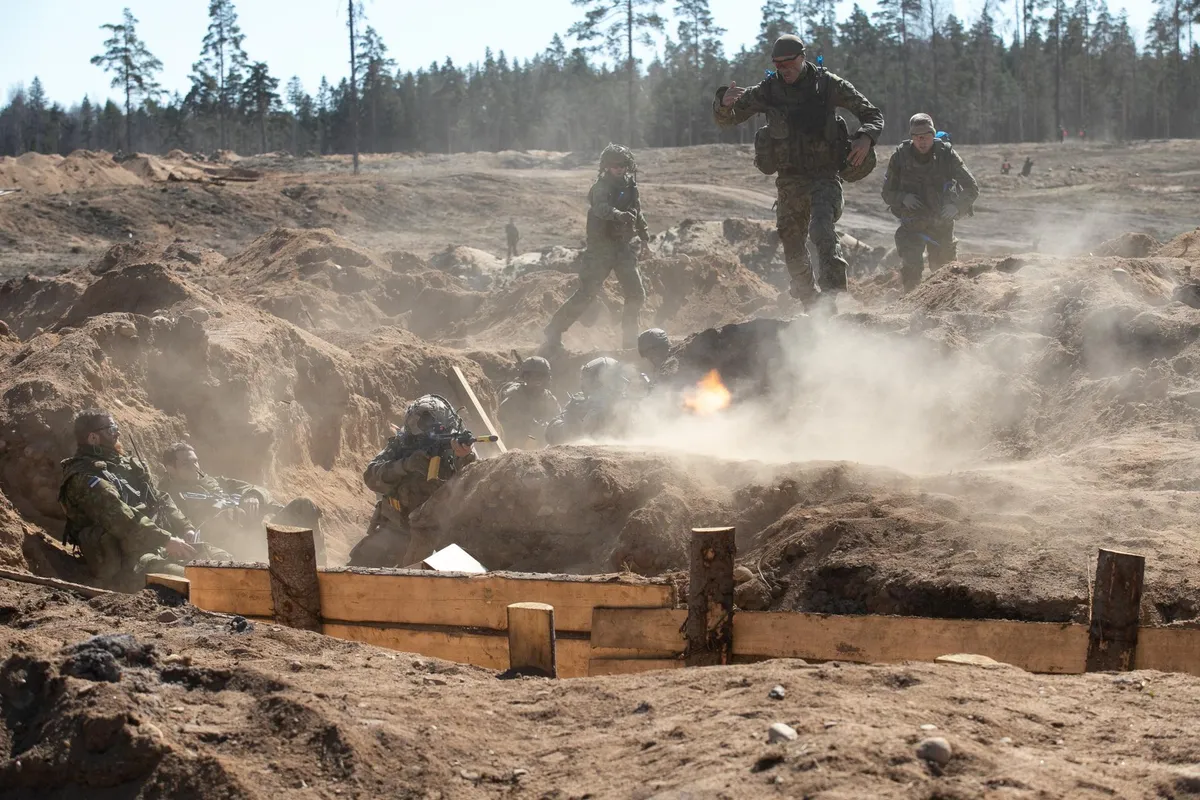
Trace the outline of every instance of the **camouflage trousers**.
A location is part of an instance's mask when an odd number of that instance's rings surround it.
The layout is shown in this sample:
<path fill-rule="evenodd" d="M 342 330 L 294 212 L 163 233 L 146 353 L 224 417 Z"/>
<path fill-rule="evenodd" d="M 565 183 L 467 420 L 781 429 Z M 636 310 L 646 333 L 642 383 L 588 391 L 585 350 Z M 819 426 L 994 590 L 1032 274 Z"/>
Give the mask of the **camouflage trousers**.
<path fill-rule="evenodd" d="M 145 575 L 157 573 L 185 577 L 184 563 L 167 556 L 161 548 L 143 553 L 126 553 L 118 540 L 98 526 L 88 526 L 77 533 L 79 551 L 97 583 L 102 587 L 125 592 L 139 592 L 145 585 Z M 197 543 L 195 560 L 233 561 L 233 556 L 221 549 L 205 543 Z"/>
<path fill-rule="evenodd" d="M 816 297 L 813 270 L 806 247 L 810 233 L 819 255 L 820 264 L 815 283 L 824 292 L 846 291 L 847 267 L 835 226 L 843 211 L 842 183 L 839 177 L 815 178 L 781 173 L 776 179 L 777 195 L 777 226 L 793 288 L 801 301 L 807 303 Z"/>
<path fill-rule="evenodd" d="M 545 330 L 560 335 L 577 321 L 597 295 L 609 274 L 615 271 L 624 299 L 622 323 L 624 347 L 636 347 L 637 336 L 640 332 L 640 313 L 646 298 L 641 276 L 633 250 L 626 242 L 617 243 L 589 244 L 582 258 L 579 287 L 564 303 L 554 315 Z"/>
<path fill-rule="evenodd" d="M 912 291 L 920 284 L 924 267 L 924 253 L 928 251 L 930 272 L 935 271 L 945 264 L 956 259 L 958 241 L 954 236 L 954 225 L 952 221 L 916 221 L 903 223 L 895 233 L 897 253 L 901 260 L 901 276 L 905 292 Z"/>

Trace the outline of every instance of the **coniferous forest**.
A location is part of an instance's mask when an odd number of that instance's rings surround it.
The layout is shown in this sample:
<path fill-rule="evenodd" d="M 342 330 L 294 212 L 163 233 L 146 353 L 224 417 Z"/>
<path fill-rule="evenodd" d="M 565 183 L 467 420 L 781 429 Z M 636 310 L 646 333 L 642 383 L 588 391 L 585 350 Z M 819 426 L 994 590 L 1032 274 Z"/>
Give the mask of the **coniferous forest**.
<path fill-rule="evenodd" d="M 272 73 L 269 64 L 253 59 L 254 44 L 240 32 L 234 0 L 210 0 L 208 29 L 197 36 L 197 56 L 186 92 L 163 90 L 153 42 L 141 39 L 132 9 L 98 31 L 92 64 L 111 77 L 115 100 L 60 102 L 36 76 L 12 90 L 0 112 L 0 156 L 34 151 L 65 154 L 79 148 L 151 152 L 235 150 L 243 154 L 284 150 L 297 154 L 595 149 L 609 141 L 665 147 L 749 139 L 750 129 L 720 132 L 710 119 L 713 90 L 732 79 L 745 86 L 763 78 L 772 41 L 782 32 L 795 32 L 808 43 L 809 57 L 853 82 L 890 120 L 884 142 L 903 139 L 902 121 L 917 110 L 927 111 L 962 144 L 1056 139 L 1060 129 L 1108 141 L 1200 136 L 1200 45 L 1193 41 L 1193 28 L 1200 20 L 1200 0 L 1159 0 L 1148 30 L 1137 33 L 1102 0 L 1016 0 L 1007 6 L 985 2 L 976 19 L 960 19 L 946 12 L 946 0 L 881 0 L 873 16 L 858 6 L 839 18 L 834 0 L 763 5 L 757 41 L 728 53 L 705 0 L 564 0 L 579 7 L 579 22 L 551 40 L 540 54 L 523 61 L 489 49 L 477 64 L 435 63 L 414 72 L 398 71 L 383 35 L 353 0 L 348 4 L 346 75 L 327 76 L 315 87 Z"/>

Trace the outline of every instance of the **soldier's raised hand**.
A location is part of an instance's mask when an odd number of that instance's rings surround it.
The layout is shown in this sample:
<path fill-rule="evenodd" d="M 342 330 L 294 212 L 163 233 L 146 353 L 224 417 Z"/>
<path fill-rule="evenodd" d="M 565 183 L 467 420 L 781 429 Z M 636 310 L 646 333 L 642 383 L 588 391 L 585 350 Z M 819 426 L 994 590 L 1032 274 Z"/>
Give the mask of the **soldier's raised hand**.
<path fill-rule="evenodd" d="M 746 88 L 738 87 L 734 81 L 732 81 L 722 98 L 722 106 L 727 108 L 732 106 L 735 102 L 745 94 Z"/>

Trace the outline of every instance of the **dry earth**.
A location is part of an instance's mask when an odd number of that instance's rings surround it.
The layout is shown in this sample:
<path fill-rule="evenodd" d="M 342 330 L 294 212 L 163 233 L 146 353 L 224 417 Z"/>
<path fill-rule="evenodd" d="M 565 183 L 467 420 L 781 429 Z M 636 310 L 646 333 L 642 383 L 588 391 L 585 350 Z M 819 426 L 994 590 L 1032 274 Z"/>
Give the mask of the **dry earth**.
<path fill-rule="evenodd" d="M 741 560 L 759 576 L 739 590 L 740 607 L 1055 620 L 1086 619 L 1089 575 L 1099 545 L 1147 554 L 1146 622 L 1185 624 L 1198 618 L 1200 383 L 1200 233 L 1193 232 L 1200 181 L 1200 142 L 961 148 L 984 188 L 976 216 L 961 225 L 962 257 L 904 298 L 892 272 L 859 276 L 833 320 L 806 317 L 779 291 L 782 269 L 770 229 L 771 182 L 753 172 L 746 147 L 700 147 L 639 153 L 654 241 L 645 264 L 649 319 L 670 330 L 686 375 L 719 369 L 735 404 L 712 418 L 681 414 L 676 401 L 647 402 L 623 439 L 509 454 L 474 465 L 414 521 L 435 543 L 459 542 L 493 569 L 671 572 L 682 568 L 689 527 L 735 523 Z M 498 682 L 493 674 L 261 626 L 247 635 L 188 607 L 167 623 L 151 595 L 90 602 L 0 582 L 3 717 L 0 797 L 249 797 L 307 790 L 320 796 L 753 797 L 1195 796 L 1200 784 L 1187 731 L 1200 685 L 1182 676 L 1048 678 L 946 667 L 815 667 L 786 663 L 566 683 Z M 544 322 L 572 289 L 593 155 L 545 152 L 365 158 L 363 176 L 346 175 L 344 160 L 270 156 L 213 164 L 179 154 L 116 163 L 103 154 L 0 160 L 0 184 L 24 189 L 0 200 L 0 368 L 0 564 L 80 579 L 79 564 L 46 541 L 61 529 L 57 463 L 71 451 L 70 415 L 83 405 L 111 406 L 148 455 L 188 437 L 208 471 L 265 482 L 281 496 L 310 495 L 324 507 L 335 561 L 361 536 L 372 500 L 358 476 L 410 399 L 427 390 L 451 395 L 450 367 L 462 367 L 490 413 L 517 357 L 534 351 Z M 116 631 L 157 646 L 114 684 L 63 676 L 64 646 Z M 579 365 L 608 349 L 618 336 L 619 292 L 610 284 L 555 358 L 555 392 L 575 390 Z M 844 228 L 871 246 L 890 244 L 891 220 L 877 200 L 881 172 L 848 190 Z M 943 775 L 912 755 L 932 724 L 957 752 Z M 497 255 L 509 216 L 521 226 L 526 253 L 509 266 Z M 801 735 L 789 746 L 766 747 L 767 725 L 788 721 Z M 998 175 L 1001 159 L 1036 161 L 1032 178 Z M 766 698 L 776 682 L 788 688 L 783 703 Z M 261 556 L 261 542 L 246 542 L 242 558 Z"/>

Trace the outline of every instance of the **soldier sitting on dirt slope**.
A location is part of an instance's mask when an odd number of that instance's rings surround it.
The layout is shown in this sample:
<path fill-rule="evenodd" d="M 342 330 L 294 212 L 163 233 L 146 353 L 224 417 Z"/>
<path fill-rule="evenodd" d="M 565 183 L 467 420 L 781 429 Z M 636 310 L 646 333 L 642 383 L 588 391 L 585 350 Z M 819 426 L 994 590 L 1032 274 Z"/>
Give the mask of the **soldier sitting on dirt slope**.
<path fill-rule="evenodd" d="M 504 433 L 504 439 L 509 448 L 531 449 L 544 445 L 545 427 L 561 413 L 560 405 L 549 387 L 552 375 L 550 362 L 540 357 L 530 357 L 521 362 L 519 380 L 509 384 L 502 389 L 498 417 Z"/>
<path fill-rule="evenodd" d="M 90 409 L 79 412 L 74 419 L 75 455 L 63 461 L 63 479 L 58 499 L 67 516 L 63 542 L 76 546 L 99 584 L 123 591 L 139 591 L 144 585 L 144 574 L 157 572 L 184 576 L 183 563 L 196 557 L 232 561 L 232 556 L 216 548 L 198 543 L 194 527 L 166 494 L 159 493 L 144 463 L 125 454 L 119 441 L 120 429 L 112 415 L 103 409 Z"/>
<path fill-rule="evenodd" d="M 264 522 L 311 529 L 314 534 L 317 561 L 321 566 L 326 563 L 325 544 L 320 525 L 322 512 L 312 500 L 303 497 L 294 499 L 286 505 L 276 503 L 268 489 L 234 478 L 208 475 L 201 470 L 197 454 L 190 444 L 180 441 L 167 448 L 160 457 L 167 476 L 161 487 L 202 533 L 202 538 L 232 552 L 244 550 L 251 541 L 262 540 Z"/>
<path fill-rule="evenodd" d="M 546 441 L 552 445 L 563 444 L 577 439 L 616 435 L 623 431 L 632 400 L 628 397 L 629 381 L 624 374 L 621 363 L 611 357 L 599 357 L 588 362 L 580 370 L 581 393 L 573 395 L 561 414 L 546 428 Z"/>
<path fill-rule="evenodd" d="M 439 487 L 477 459 L 473 445 L 464 445 L 454 440 L 444 442 L 445 436 L 462 431 L 464 425 L 448 401 L 437 395 L 423 395 L 407 407 L 403 427 L 368 465 L 363 475 L 366 486 L 382 496 L 377 503 L 365 537 L 356 544 L 350 554 L 349 566 L 393 567 L 410 565 L 429 553 L 417 553 L 409 523 L 410 514 L 432 497 Z M 434 456 L 440 459 L 436 471 L 432 465 Z"/>

